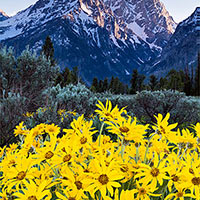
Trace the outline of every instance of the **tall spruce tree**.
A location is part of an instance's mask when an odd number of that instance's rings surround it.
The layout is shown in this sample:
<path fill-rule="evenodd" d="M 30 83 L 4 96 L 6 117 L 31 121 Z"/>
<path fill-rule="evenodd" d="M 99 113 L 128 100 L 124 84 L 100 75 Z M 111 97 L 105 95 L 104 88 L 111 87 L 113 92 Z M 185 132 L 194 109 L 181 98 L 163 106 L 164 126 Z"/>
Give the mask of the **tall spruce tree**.
<path fill-rule="evenodd" d="M 132 75 L 131 81 L 131 85 L 130 94 L 136 94 L 136 92 L 138 89 L 138 83 L 139 75 L 137 69 L 134 69 Z"/>
<path fill-rule="evenodd" d="M 200 52 L 198 52 L 197 67 L 196 66 L 195 77 L 195 94 L 196 96 L 200 96 Z"/>
<path fill-rule="evenodd" d="M 53 43 L 50 37 L 51 36 L 47 36 L 45 40 L 44 45 L 42 47 L 42 52 L 40 53 L 44 54 L 47 60 L 50 60 L 51 64 L 51 66 L 55 66 L 56 62 L 55 64 L 54 53 L 54 48 Z"/>
<path fill-rule="evenodd" d="M 186 94 L 187 96 L 191 95 L 192 87 L 191 79 L 190 76 L 188 68 L 188 65 L 185 69 L 184 74 L 185 72 L 184 77 L 184 90 L 183 90 Z"/>
<path fill-rule="evenodd" d="M 108 90 L 109 89 L 108 86 L 108 78 L 106 77 L 103 82 L 103 90 L 102 88 L 103 92 L 104 92 Z"/>
<path fill-rule="evenodd" d="M 159 87 L 158 85 L 160 91 L 161 90 L 162 90 L 167 88 L 168 82 L 166 77 L 161 77 L 159 81 Z"/>
<path fill-rule="evenodd" d="M 149 82 L 149 86 L 152 91 L 156 90 L 158 85 L 158 79 L 155 75 L 151 75 L 150 78 Z"/>
<path fill-rule="evenodd" d="M 79 83 L 80 82 L 79 71 L 77 66 L 73 67 L 73 69 L 71 71 L 71 83 L 75 85 Z"/>
<path fill-rule="evenodd" d="M 112 92 L 114 92 L 114 78 L 113 75 L 110 81 L 109 88 L 109 90 Z"/>
<path fill-rule="evenodd" d="M 120 82 L 118 77 L 116 77 L 115 79 L 114 77 L 113 87 L 114 93 L 117 94 L 119 93 L 119 86 Z"/>
<path fill-rule="evenodd" d="M 145 75 L 141 74 L 140 74 L 138 78 L 138 90 L 139 92 L 145 89 L 144 81 L 146 77 Z"/>
<path fill-rule="evenodd" d="M 91 86 L 91 90 L 94 92 L 99 92 L 99 85 L 97 77 L 95 77 L 94 79 L 93 77 L 93 81 Z"/>

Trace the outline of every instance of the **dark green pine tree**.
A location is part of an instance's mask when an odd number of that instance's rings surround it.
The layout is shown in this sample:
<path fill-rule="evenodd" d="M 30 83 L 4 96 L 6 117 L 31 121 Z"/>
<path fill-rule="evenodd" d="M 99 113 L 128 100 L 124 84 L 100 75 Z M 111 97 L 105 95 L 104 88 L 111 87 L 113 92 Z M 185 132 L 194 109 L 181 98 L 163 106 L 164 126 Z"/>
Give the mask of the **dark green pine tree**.
<path fill-rule="evenodd" d="M 146 75 L 141 74 L 140 76 L 139 74 L 138 81 L 138 90 L 139 92 L 145 89 L 144 81 L 146 77 L 144 76 Z"/>
<path fill-rule="evenodd" d="M 196 95 L 199 96 L 200 96 L 200 52 L 198 52 L 198 56 L 197 65 L 195 79 L 195 87 Z"/>
<path fill-rule="evenodd" d="M 118 94 L 124 94 L 125 92 L 125 85 L 121 82 L 119 83 Z"/>
<path fill-rule="evenodd" d="M 103 90 L 102 88 L 103 92 L 104 92 L 108 90 L 109 89 L 108 82 L 108 78 L 106 77 L 103 82 Z"/>
<path fill-rule="evenodd" d="M 99 87 L 98 78 L 96 77 L 92 79 L 94 80 L 93 81 L 90 89 L 91 89 L 92 92 L 99 92 Z"/>
<path fill-rule="evenodd" d="M 136 94 L 136 92 L 138 89 L 138 81 L 139 75 L 137 69 L 134 69 L 132 74 L 131 83 L 130 94 Z"/>
<path fill-rule="evenodd" d="M 195 80 L 194 78 L 195 85 L 194 83 L 195 87 L 195 94 L 196 96 L 200 96 L 200 51 L 198 54 L 197 65 L 195 73 Z"/>
<path fill-rule="evenodd" d="M 119 94 L 119 86 L 120 82 L 118 77 L 116 77 L 115 79 L 114 77 L 113 88 L 114 94 Z"/>
<path fill-rule="evenodd" d="M 51 66 L 55 66 L 56 62 L 55 64 L 54 53 L 54 47 L 51 39 L 50 36 L 47 36 L 45 40 L 43 47 L 42 45 L 42 49 L 41 53 L 44 54 L 47 59 L 50 60 L 51 64 Z"/>
<path fill-rule="evenodd" d="M 112 92 L 114 92 L 114 77 L 112 75 L 112 77 L 109 84 L 109 90 Z"/>
<path fill-rule="evenodd" d="M 167 78 L 165 77 L 163 78 L 162 76 L 159 81 L 159 84 L 158 89 L 161 90 L 166 89 L 168 84 Z"/>
<path fill-rule="evenodd" d="M 167 75 L 168 81 L 168 88 L 166 89 L 170 89 L 179 91 L 183 91 L 184 87 L 184 82 L 183 78 L 184 74 L 182 70 L 180 71 L 176 71 L 175 69 L 171 69 Z"/>
<path fill-rule="evenodd" d="M 186 94 L 187 96 L 191 95 L 192 85 L 190 76 L 188 68 L 188 65 L 185 69 L 184 74 L 184 90 L 183 90 Z"/>
<path fill-rule="evenodd" d="M 63 82 L 63 86 L 65 86 L 71 83 L 71 72 L 67 66 L 62 74 L 64 83 Z"/>
<path fill-rule="evenodd" d="M 101 92 L 99 93 L 103 92 L 103 81 L 101 79 L 99 82 L 99 88 L 98 92 Z"/>
<path fill-rule="evenodd" d="M 158 79 L 155 75 L 151 75 L 150 78 L 149 82 L 149 86 L 152 91 L 156 90 L 158 85 Z"/>
<path fill-rule="evenodd" d="M 190 80 L 191 84 L 191 96 L 195 96 L 195 80 L 194 76 L 195 78 L 194 72 L 194 68 L 192 65 L 191 70 L 191 76 Z"/>
<path fill-rule="evenodd" d="M 77 65 L 75 68 L 74 66 L 71 72 L 71 83 L 75 85 L 79 83 L 77 82 L 80 82 L 79 73 Z"/>

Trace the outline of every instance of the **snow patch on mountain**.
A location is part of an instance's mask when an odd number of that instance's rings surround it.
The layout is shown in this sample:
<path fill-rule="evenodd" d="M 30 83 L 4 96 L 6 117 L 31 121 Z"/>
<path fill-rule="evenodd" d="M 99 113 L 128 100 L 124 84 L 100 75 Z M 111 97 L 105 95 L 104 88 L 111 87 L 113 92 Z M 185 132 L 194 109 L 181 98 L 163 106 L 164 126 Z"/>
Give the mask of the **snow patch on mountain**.
<path fill-rule="evenodd" d="M 146 41 L 146 40 L 148 37 L 146 33 L 145 32 L 145 26 L 142 27 L 135 22 L 131 22 L 133 23 L 128 24 L 128 28 L 132 30 L 135 34 L 145 41 Z"/>
<path fill-rule="evenodd" d="M 92 11 L 88 9 L 86 5 L 81 1 L 83 0 L 80 0 L 80 5 L 82 10 L 89 15 L 93 14 L 92 13 Z"/>

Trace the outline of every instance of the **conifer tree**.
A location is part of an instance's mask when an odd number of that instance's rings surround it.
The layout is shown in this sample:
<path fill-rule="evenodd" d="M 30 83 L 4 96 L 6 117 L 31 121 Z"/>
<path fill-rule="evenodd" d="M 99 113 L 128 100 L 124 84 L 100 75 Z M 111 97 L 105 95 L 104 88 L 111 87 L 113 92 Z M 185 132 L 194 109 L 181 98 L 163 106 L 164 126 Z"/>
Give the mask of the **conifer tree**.
<path fill-rule="evenodd" d="M 183 90 L 186 94 L 187 96 L 191 95 L 191 91 L 192 87 L 191 80 L 188 68 L 188 65 L 185 69 L 184 80 L 184 90 Z"/>
<path fill-rule="evenodd" d="M 114 92 L 114 78 L 113 75 L 110 81 L 109 88 L 111 91 L 112 92 Z"/>
<path fill-rule="evenodd" d="M 115 94 L 118 94 L 119 92 L 119 86 L 120 82 L 118 77 L 114 78 L 113 86 L 113 90 Z"/>
<path fill-rule="evenodd" d="M 99 93 L 103 92 L 103 81 L 101 79 L 99 82 L 99 88 L 98 92 L 101 92 Z"/>
<path fill-rule="evenodd" d="M 119 84 L 118 94 L 124 94 L 125 92 L 125 87 L 123 83 L 121 81 Z"/>
<path fill-rule="evenodd" d="M 108 78 L 106 77 L 103 82 L 103 92 L 107 91 L 108 89 Z"/>
<path fill-rule="evenodd" d="M 44 45 L 42 47 L 42 52 L 40 53 L 44 54 L 47 60 L 50 60 L 51 64 L 51 66 L 55 66 L 54 51 L 53 43 L 52 42 L 50 36 L 47 36 L 45 40 Z"/>
<path fill-rule="evenodd" d="M 200 52 L 198 52 L 198 56 L 197 65 L 195 79 L 195 87 L 196 95 L 199 96 L 200 96 Z"/>
<path fill-rule="evenodd" d="M 144 81 L 146 77 L 144 76 L 146 75 L 141 74 L 140 76 L 139 74 L 138 81 L 138 90 L 139 92 L 145 89 Z"/>
<path fill-rule="evenodd" d="M 184 74 L 183 71 L 177 71 L 174 69 L 173 69 L 167 74 L 168 82 L 168 89 L 176 90 L 179 91 L 183 91 L 184 86 L 183 75 Z"/>
<path fill-rule="evenodd" d="M 162 90 L 167 88 L 168 82 L 166 77 L 161 77 L 159 81 L 159 87 L 158 85 L 160 91 L 161 90 Z"/>
<path fill-rule="evenodd" d="M 132 74 L 131 85 L 130 93 L 132 94 L 136 94 L 136 92 L 138 89 L 138 79 L 139 77 L 137 69 L 134 69 Z"/>
<path fill-rule="evenodd" d="M 74 66 L 71 72 L 71 83 L 76 85 L 76 83 L 77 85 L 79 81 L 80 83 L 79 77 L 79 73 L 77 65 L 75 68 Z"/>
<path fill-rule="evenodd" d="M 98 92 L 99 90 L 99 85 L 97 77 L 93 78 L 93 81 L 91 86 L 91 90 L 94 92 Z"/>
<path fill-rule="evenodd" d="M 153 91 L 157 89 L 158 81 L 157 77 L 155 75 L 151 75 L 150 77 L 149 84 L 150 89 Z"/>

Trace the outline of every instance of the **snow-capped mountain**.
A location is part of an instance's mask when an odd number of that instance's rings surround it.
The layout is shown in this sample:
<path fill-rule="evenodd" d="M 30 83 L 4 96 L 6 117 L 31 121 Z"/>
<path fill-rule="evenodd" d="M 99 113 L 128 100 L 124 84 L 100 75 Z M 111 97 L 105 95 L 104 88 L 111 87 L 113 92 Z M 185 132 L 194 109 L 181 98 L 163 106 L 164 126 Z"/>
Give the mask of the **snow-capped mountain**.
<path fill-rule="evenodd" d="M 132 32 L 145 41 L 151 46 L 149 47 L 154 47 L 161 48 L 165 46 L 170 37 L 174 32 L 177 24 L 175 23 L 173 19 L 165 8 L 164 4 L 158 0 L 130 0 L 126 1 L 122 0 L 106 0 L 106 5 L 108 5 L 117 18 L 117 22 L 127 30 Z"/>
<path fill-rule="evenodd" d="M 9 17 L 4 11 L 0 9 L 0 21 L 3 21 L 9 18 Z"/>
<path fill-rule="evenodd" d="M 112 75 L 121 77 L 123 79 L 127 78 L 127 74 L 131 74 L 134 68 L 141 69 L 147 63 L 152 63 L 166 44 L 175 29 L 176 24 L 165 9 L 163 4 L 158 0 L 67 0 L 38 0 L 36 3 L 25 10 L 20 12 L 16 15 L 4 21 L 0 21 L 0 42 L 9 46 L 14 46 L 19 54 L 28 45 L 33 49 L 40 50 L 47 35 L 50 35 L 53 41 L 56 54 L 57 62 L 63 67 L 67 66 L 69 67 L 78 66 L 81 74 L 84 79 L 90 82 L 95 75 L 100 78 L 109 77 Z"/>
<path fill-rule="evenodd" d="M 192 68 L 196 67 L 197 58 L 198 52 L 200 49 L 200 7 L 197 7 L 190 17 L 179 23 L 173 35 L 165 47 L 164 47 L 160 57 L 157 59 L 157 63 L 151 68 L 150 73 L 162 74 L 166 74 L 170 69 L 174 69 L 178 70 L 183 69 L 183 70 L 187 67 Z M 146 70 L 149 71 L 149 69 Z"/>

